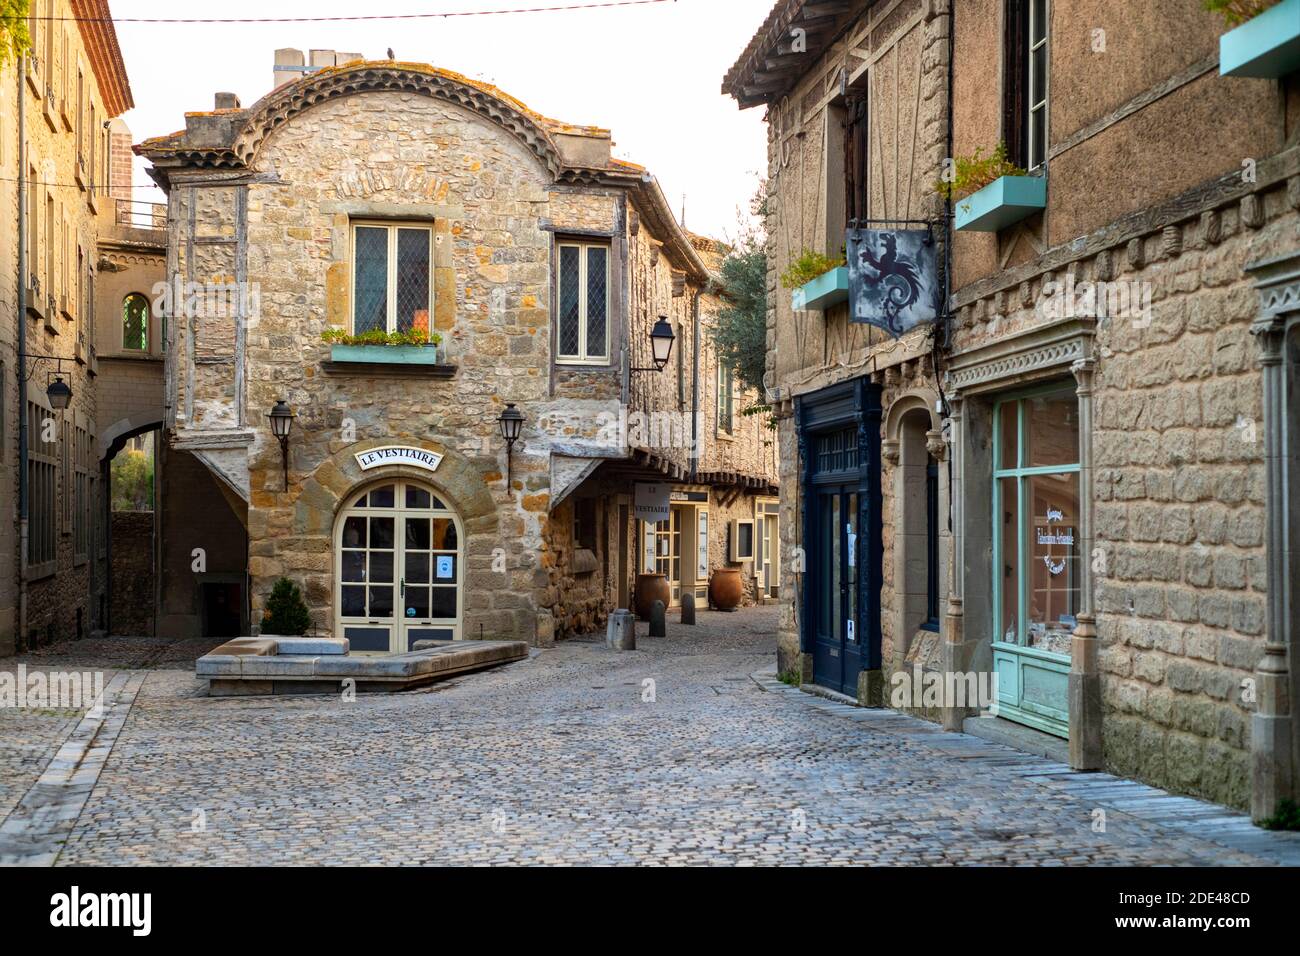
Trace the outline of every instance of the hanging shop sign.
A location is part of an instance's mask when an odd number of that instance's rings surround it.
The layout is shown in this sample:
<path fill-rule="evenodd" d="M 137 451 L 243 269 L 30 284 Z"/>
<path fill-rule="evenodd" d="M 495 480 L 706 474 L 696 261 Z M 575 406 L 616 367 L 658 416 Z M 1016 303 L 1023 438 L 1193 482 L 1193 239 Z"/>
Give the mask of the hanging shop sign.
<path fill-rule="evenodd" d="M 392 446 L 372 449 L 364 452 L 356 453 L 354 457 L 362 470 L 367 471 L 387 465 L 408 465 L 435 473 L 443 459 L 442 455 L 419 448 Z"/>
<path fill-rule="evenodd" d="M 635 487 L 634 507 L 635 517 L 646 522 L 659 522 L 668 520 L 671 515 L 671 506 L 670 502 L 671 486 L 667 484 L 651 483 L 637 483 Z"/>
<path fill-rule="evenodd" d="M 849 290 L 852 321 L 882 328 L 896 338 L 920 325 L 934 322 L 941 312 L 942 292 L 936 261 L 936 242 L 931 229 L 890 229 L 852 228 L 847 231 L 846 255 L 849 272 Z"/>

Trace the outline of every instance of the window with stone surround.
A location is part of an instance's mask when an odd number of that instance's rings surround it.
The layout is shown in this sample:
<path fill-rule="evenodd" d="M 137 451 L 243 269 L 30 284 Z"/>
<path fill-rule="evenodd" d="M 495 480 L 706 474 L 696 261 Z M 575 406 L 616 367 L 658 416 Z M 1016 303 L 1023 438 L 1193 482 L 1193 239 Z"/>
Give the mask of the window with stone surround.
<path fill-rule="evenodd" d="M 26 408 L 29 442 L 28 471 L 29 503 L 29 530 L 26 566 L 30 577 L 39 578 L 54 573 L 56 565 L 57 513 L 58 426 L 52 412 L 35 402 L 29 400 Z"/>
<path fill-rule="evenodd" d="M 148 299 L 141 293 L 131 293 L 124 298 L 122 310 L 122 346 L 124 350 L 139 351 L 148 351 L 149 342 L 150 308 Z"/>
<path fill-rule="evenodd" d="M 719 360 L 717 374 L 717 426 L 719 434 L 730 436 L 735 433 L 735 375 L 734 370 Z"/>
<path fill-rule="evenodd" d="M 607 244 L 571 242 L 558 243 L 557 256 L 557 361 L 566 364 L 608 364 L 610 355 L 608 312 L 610 273 L 610 248 Z"/>
<path fill-rule="evenodd" d="M 352 235 L 353 333 L 359 335 L 369 332 L 430 332 L 433 303 L 432 265 L 433 227 L 427 223 L 354 222 Z"/>

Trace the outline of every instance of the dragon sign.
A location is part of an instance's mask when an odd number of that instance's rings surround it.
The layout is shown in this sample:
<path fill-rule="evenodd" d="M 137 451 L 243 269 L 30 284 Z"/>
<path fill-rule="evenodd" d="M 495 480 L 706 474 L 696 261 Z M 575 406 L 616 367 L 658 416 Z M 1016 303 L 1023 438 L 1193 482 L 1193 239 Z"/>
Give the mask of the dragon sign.
<path fill-rule="evenodd" d="M 878 326 L 897 338 L 920 324 L 935 321 L 939 313 L 941 293 L 936 265 L 936 245 L 931 230 L 891 230 L 849 229 L 846 246 L 853 321 Z"/>

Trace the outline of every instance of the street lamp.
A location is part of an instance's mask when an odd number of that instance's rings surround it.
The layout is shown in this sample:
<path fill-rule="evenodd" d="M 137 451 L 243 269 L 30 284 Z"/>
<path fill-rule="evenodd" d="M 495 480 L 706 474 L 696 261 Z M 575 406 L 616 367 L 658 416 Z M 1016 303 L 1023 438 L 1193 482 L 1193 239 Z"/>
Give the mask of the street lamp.
<path fill-rule="evenodd" d="M 662 372 L 669 362 L 675 338 L 674 332 L 666 316 L 660 316 L 649 336 L 651 344 L 654 364 L 654 368 L 631 368 L 630 372 Z"/>
<path fill-rule="evenodd" d="M 53 381 L 47 386 L 47 397 L 53 410 L 58 411 L 66 410 L 70 405 L 73 395 L 72 389 L 63 379 L 61 375 L 56 374 Z"/>
<path fill-rule="evenodd" d="M 507 446 L 507 490 L 511 488 L 512 470 L 512 452 L 513 446 L 520 436 L 525 417 L 516 407 L 515 403 L 507 403 L 506 407 L 499 418 L 498 422 L 500 433 Z"/>
<path fill-rule="evenodd" d="M 267 416 L 271 423 L 272 432 L 279 442 L 281 447 L 284 476 L 284 491 L 289 491 L 288 443 L 295 415 L 284 399 L 280 399 Z"/>

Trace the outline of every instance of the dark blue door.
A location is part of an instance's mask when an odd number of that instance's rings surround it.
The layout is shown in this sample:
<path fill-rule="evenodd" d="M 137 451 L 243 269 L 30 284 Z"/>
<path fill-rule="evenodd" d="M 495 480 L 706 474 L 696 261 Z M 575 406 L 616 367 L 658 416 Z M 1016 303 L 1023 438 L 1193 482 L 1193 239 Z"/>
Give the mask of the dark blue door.
<path fill-rule="evenodd" d="M 803 580 L 802 609 L 803 651 L 812 656 L 814 683 L 856 698 L 861 671 L 881 668 L 879 604 L 883 551 L 880 512 L 880 389 L 865 378 L 836 385 L 798 400 L 806 572 Z"/>
<path fill-rule="evenodd" d="M 814 617 L 814 683 L 853 696 L 857 694 L 858 674 L 862 666 L 861 639 L 863 633 L 858 619 L 859 569 L 858 554 L 858 492 L 848 487 L 819 488 L 817 492 L 815 541 L 812 553 L 817 566 L 812 578 L 817 591 L 812 602 Z"/>

